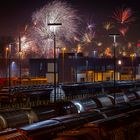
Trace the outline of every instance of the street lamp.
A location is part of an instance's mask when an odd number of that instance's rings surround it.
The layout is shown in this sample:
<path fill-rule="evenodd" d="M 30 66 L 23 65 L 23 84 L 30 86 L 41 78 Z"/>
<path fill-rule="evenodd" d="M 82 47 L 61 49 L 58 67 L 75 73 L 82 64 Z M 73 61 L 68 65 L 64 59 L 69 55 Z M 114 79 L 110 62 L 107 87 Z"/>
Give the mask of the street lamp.
<path fill-rule="evenodd" d="M 21 68 L 22 70 L 21 65 L 21 57 L 22 53 L 21 46 L 21 37 L 19 33 L 19 72 L 20 84 L 21 86 L 22 80 L 22 71 Z"/>
<path fill-rule="evenodd" d="M 57 86 L 56 75 L 56 39 L 55 35 L 56 29 L 57 26 L 61 26 L 63 24 L 61 23 L 48 23 L 48 26 L 52 27 L 50 29 L 53 33 L 53 38 L 54 36 L 53 40 L 54 38 L 54 102 L 56 102 L 56 93 L 57 95 L 56 90 Z"/>
<path fill-rule="evenodd" d="M 136 56 L 136 54 L 134 53 L 130 55 L 132 68 L 132 77 L 131 75 L 133 81 L 134 79 L 135 81 L 135 72 L 134 59 Z"/>
<path fill-rule="evenodd" d="M 118 60 L 118 63 L 119 69 L 122 64 L 122 61 L 120 60 Z M 119 79 L 121 82 L 121 70 L 119 70 Z"/>
<path fill-rule="evenodd" d="M 5 52 L 6 62 L 6 82 L 8 78 L 8 67 L 9 69 L 8 65 L 8 61 L 9 57 L 8 59 L 9 55 L 8 57 L 9 53 L 9 47 L 6 47 L 5 51 L 6 53 Z"/>
<path fill-rule="evenodd" d="M 64 46 L 62 49 L 62 82 L 66 81 L 64 80 L 65 78 L 64 77 L 64 72 L 65 74 L 64 69 L 65 61 L 64 63 L 65 52 L 66 48 Z"/>
<path fill-rule="evenodd" d="M 23 49 L 22 51 L 23 47 L 23 41 L 25 43 L 26 38 L 25 34 L 28 28 L 28 25 L 25 25 L 24 28 L 24 30 L 19 32 L 18 41 L 18 49 L 19 63 L 19 82 L 21 86 L 22 82 L 22 57 L 23 51 L 22 53 Z"/>
<path fill-rule="evenodd" d="M 89 79 L 88 78 L 88 60 L 86 60 L 86 81 L 87 83 Z"/>
<path fill-rule="evenodd" d="M 81 46 L 82 45 L 78 44 L 75 50 L 74 58 L 76 62 L 74 63 L 76 63 L 75 68 L 75 81 L 77 84 L 78 80 L 78 53 L 81 52 Z"/>
<path fill-rule="evenodd" d="M 11 60 L 11 45 L 10 43 L 6 49 L 8 62 L 8 81 L 9 93 L 10 95 L 11 89 L 11 70 L 10 66 Z"/>
<path fill-rule="evenodd" d="M 78 65 L 77 59 L 77 55 L 78 55 L 76 50 L 75 55 L 76 62 L 75 73 L 75 81 L 77 84 L 77 63 Z"/>
<path fill-rule="evenodd" d="M 116 42 L 116 38 L 120 36 L 119 34 L 111 34 L 108 36 L 113 37 L 113 55 L 114 53 L 113 57 L 114 59 L 113 58 L 114 62 L 114 71 L 113 69 L 114 73 L 114 83 L 113 81 L 114 85 L 114 90 L 116 86 L 116 83 L 115 75 L 116 71 L 116 49 L 117 43 Z M 116 96 L 114 91 L 114 103 L 115 105 Z"/>
<path fill-rule="evenodd" d="M 31 43 L 32 43 L 32 40 L 28 39 L 26 35 L 23 34 L 22 36 L 22 33 L 20 33 L 18 37 L 18 58 L 19 70 L 18 74 L 19 78 L 19 83 L 21 86 L 22 82 L 22 77 L 24 74 L 23 66 L 23 62 L 25 61 L 26 57 L 25 58 L 26 54 L 26 50 L 27 52 L 29 48 Z M 23 60 L 24 57 L 24 61 Z"/>

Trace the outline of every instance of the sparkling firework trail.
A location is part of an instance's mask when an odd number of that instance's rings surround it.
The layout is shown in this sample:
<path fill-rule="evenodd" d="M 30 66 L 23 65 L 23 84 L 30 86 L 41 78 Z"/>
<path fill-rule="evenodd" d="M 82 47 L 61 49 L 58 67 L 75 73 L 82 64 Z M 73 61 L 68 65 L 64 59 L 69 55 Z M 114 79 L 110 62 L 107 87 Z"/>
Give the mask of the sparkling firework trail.
<path fill-rule="evenodd" d="M 103 28 L 108 31 L 109 30 L 113 28 L 114 28 L 114 26 L 112 22 L 106 22 L 103 24 Z"/>
<path fill-rule="evenodd" d="M 87 23 L 87 30 L 88 30 L 92 31 L 96 26 L 96 24 L 92 22 L 88 22 L 90 23 Z"/>
<path fill-rule="evenodd" d="M 91 43 L 93 40 L 95 36 L 95 32 L 86 32 L 83 37 L 83 42 L 86 43 Z"/>
<path fill-rule="evenodd" d="M 115 11 L 113 15 L 113 18 L 118 21 L 118 22 L 122 24 L 129 23 L 133 21 L 134 21 L 133 13 L 131 9 L 129 8 L 122 8 L 120 9 Z"/>
<path fill-rule="evenodd" d="M 71 41 L 69 40 L 77 33 L 78 25 L 80 19 L 77 15 L 77 11 L 75 10 L 69 5 L 65 2 L 55 0 L 54 2 L 49 3 L 39 10 L 34 13 L 33 12 L 32 20 L 35 25 L 33 33 L 34 34 L 36 34 L 32 36 L 36 37 L 37 42 L 39 41 L 37 40 L 42 40 L 41 44 L 39 44 L 40 47 L 44 46 L 43 52 L 46 51 L 48 52 L 45 54 L 50 55 L 49 50 L 52 50 L 53 46 L 52 48 L 53 41 L 52 27 L 47 25 L 49 24 L 47 23 L 61 23 L 63 24 L 59 27 L 55 27 L 55 33 L 57 38 L 57 42 L 60 40 L 64 42 L 65 42 L 65 40 Z M 47 41 L 49 38 L 49 41 L 46 42 Z M 52 39 L 52 41 L 50 41 L 50 39 Z M 48 44 L 44 44 L 46 43 Z M 56 43 L 58 44 L 60 43 Z"/>
<path fill-rule="evenodd" d="M 81 35 L 81 44 L 83 52 L 88 55 L 92 55 L 93 50 L 94 48 L 93 47 L 93 43 L 96 43 L 94 42 L 95 34 L 95 25 L 93 21 L 92 22 L 88 22 L 86 25 L 85 23 L 86 27 L 85 26 L 84 30 Z"/>
<path fill-rule="evenodd" d="M 111 57 L 112 57 L 111 50 L 110 48 L 106 48 L 105 52 L 104 52 L 106 56 Z"/>
<path fill-rule="evenodd" d="M 80 41 L 79 37 L 75 36 L 73 38 L 74 41 L 78 41 L 79 42 Z"/>
<path fill-rule="evenodd" d="M 23 59 L 29 58 L 28 57 L 29 53 L 30 54 L 30 58 L 34 52 L 34 54 L 38 52 L 36 51 L 38 51 L 36 46 L 33 40 L 26 39 L 28 38 L 24 35 L 24 37 L 23 35 L 20 39 L 21 43 L 22 60 Z M 16 54 L 18 57 L 19 53 L 19 39 L 17 39 L 16 48 Z"/>
<path fill-rule="evenodd" d="M 119 30 L 120 33 L 124 36 L 125 36 L 128 30 L 128 27 L 121 27 Z"/>
<path fill-rule="evenodd" d="M 95 37 L 95 24 L 92 19 L 91 21 L 90 19 L 90 21 L 86 23 L 86 27 L 83 33 L 82 34 L 82 42 L 85 44 L 91 43 Z"/>

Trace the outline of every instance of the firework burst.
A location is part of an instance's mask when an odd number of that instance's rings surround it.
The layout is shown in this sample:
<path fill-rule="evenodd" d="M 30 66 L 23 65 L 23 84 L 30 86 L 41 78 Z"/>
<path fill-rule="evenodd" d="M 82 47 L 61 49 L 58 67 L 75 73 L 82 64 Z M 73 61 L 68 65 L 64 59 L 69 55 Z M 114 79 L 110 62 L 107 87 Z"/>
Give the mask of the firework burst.
<path fill-rule="evenodd" d="M 119 21 L 117 22 L 123 24 L 128 23 L 132 23 L 130 22 L 134 21 L 133 13 L 131 9 L 129 8 L 122 8 L 117 10 L 116 10 L 113 15 L 113 18 L 117 21 Z"/>
<path fill-rule="evenodd" d="M 125 36 L 128 30 L 128 27 L 121 27 L 119 30 L 119 32 L 123 35 L 121 36 Z"/>
<path fill-rule="evenodd" d="M 20 40 L 21 45 L 22 59 L 24 59 L 28 58 L 28 55 L 31 55 L 29 57 L 33 56 L 33 54 L 37 54 L 38 52 L 37 46 L 36 46 L 34 41 L 33 40 L 29 40 L 25 35 L 21 37 Z M 15 47 L 16 51 L 16 55 L 18 56 L 19 54 L 19 50 L 20 52 L 19 47 L 19 39 L 17 39 L 16 48 Z"/>
<path fill-rule="evenodd" d="M 46 54 L 50 54 L 49 51 L 50 50 L 52 50 L 53 39 L 52 27 L 47 24 L 50 23 L 61 23 L 63 24 L 59 27 L 54 27 L 55 33 L 57 38 L 57 42 L 58 42 L 61 40 L 61 42 L 65 42 L 65 40 L 70 41 L 70 39 L 74 36 L 77 31 L 78 27 L 78 23 L 80 23 L 80 19 L 77 15 L 77 11 L 75 10 L 69 5 L 65 2 L 55 0 L 54 2 L 49 3 L 39 10 L 34 13 L 33 12 L 32 20 L 35 25 L 33 28 L 34 29 L 32 33 L 35 35 L 33 35 L 36 39 L 38 43 L 38 40 L 42 40 L 41 41 L 39 44 L 40 47 L 44 46 L 44 48 L 43 52 L 46 51 L 49 53 L 44 53 Z"/>
<path fill-rule="evenodd" d="M 81 32 L 82 42 L 83 44 L 87 44 L 92 43 L 93 40 L 95 36 L 95 28 L 96 24 L 94 23 L 92 18 L 87 22 L 86 22 L 85 26 L 86 25 L 83 32 Z"/>
<path fill-rule="evenodd" d="M 107 31 L 113 28 L 114 28 L 114 26 L 112 22 L 106 22 L 103 24 L 103 28 Z"/>
<path fill-rule="evenodd" d="M 91 43 L 93 40 L 95 36 L 95 32 L 86 32 L 83 36 L 83 43 L 88 44 L 86 43 Z"/>
<path fill-rule="evenodd" d="M 111 50 L 110 48 L 106 48 L 105 52 L 104 52 L 107 57 L 112 57 Z"/>

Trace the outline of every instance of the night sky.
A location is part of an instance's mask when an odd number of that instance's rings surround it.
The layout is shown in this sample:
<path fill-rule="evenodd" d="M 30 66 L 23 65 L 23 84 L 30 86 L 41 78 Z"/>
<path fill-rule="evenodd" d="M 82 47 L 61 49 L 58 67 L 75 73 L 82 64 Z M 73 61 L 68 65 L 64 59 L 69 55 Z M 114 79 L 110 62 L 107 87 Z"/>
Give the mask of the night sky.
<path fill-rule="evenodd" d="M 65 0 L 69 3 L 80 12 L 78 13 L 85 18 L 89 17 L 93 17 L 93 20 L 98 24 L 102 23 L 103 21 L 107 21 L 111 16 L 115 8 L 126 7 L 132 8 L 135 18 L 135 22 L 131 23 L 130 27 L 131 27 L 130 33 L 128 34 L 133 34 L 132 38 L 136 39 L 140 39 L 140 7 L 139 0 Z M 34 11 L 40 8 L 48 2 L 48 0 L 0 0 L 0 35 L 11 35 L 16 36 L 18 32 L 18 31 L 22 30 L 25 25 L 31 23 L 31 16 Z"/>

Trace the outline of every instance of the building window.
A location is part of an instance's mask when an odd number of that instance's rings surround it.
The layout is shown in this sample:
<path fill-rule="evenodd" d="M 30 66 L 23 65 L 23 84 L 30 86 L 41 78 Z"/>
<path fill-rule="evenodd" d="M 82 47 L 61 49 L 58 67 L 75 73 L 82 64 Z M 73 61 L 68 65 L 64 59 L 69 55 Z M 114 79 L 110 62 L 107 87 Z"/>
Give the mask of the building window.
<path fill-rule="evenodd" d="M 54 72 L 54 63 L 48 63 L 48 72 Z"/>
<path fill-rule="evenodd" d="M 43 63 L 41 61 L 40 66 L 40 70 L 44 69 L 43 68 Z"/>
<path fill-rule="evenodd" d="M 46 71 L 50 72 L 54 72 L 54 63 L 48 63 L 48 70 Z M 57 63 L 56 65 L 56 73 L 57 71 Z"/>

